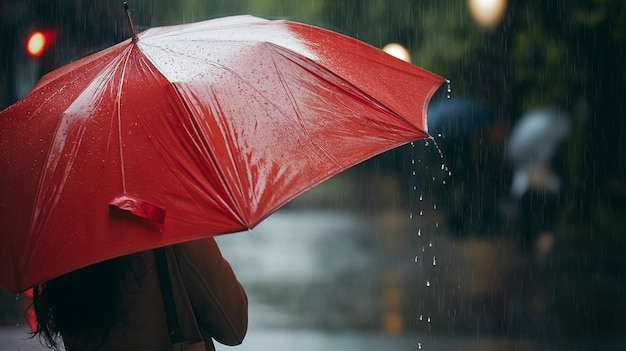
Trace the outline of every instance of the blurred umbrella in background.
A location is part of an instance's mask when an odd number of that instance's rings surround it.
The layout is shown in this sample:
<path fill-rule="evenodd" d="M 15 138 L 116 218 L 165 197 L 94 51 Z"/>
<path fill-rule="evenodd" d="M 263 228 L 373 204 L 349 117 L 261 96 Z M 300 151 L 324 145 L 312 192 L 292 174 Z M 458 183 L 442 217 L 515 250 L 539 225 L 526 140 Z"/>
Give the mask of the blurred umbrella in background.
<path fill-rule="evenodd" d="M 507 141 L 506 157 L 514 168 L 514 176 L 511 191 L 514 197 L 520 198 L 529 188 L 555 193 L 559 191 L 561 186 L 561 181 L 558 175 L 554 173 L 552 163 L 558 147 L 567 135 L 570 128 L 570 118 L 566 113 L 556 108 L 543 108 L 532 110 L 525 114 L 513 128 Z"/>
<path fill-rule="evenodd" d="M 472 131 L 485 126 L 494 119 L 494 111 L 485 101 L 477 98 L 467 97 L 444 99 L 432 102 L 428 108 L 428 127 L 429 133 L 433 136 L 438 136 L 440 133 L 443 138 L 457 138 L 466 136 Z"/>
<path fill-rule="evenodd" d="M 484 99 L 466 96 L 434 101 L 428 107 L 428 129 L 441 151 L 441 155 L 435 155 L 435 162 L 439 163 L 443 162 L 442 168 L 448 171 L 451 176 L 440 190 L 445 198 L 447 228 L 451 234 L 460 237 L 472 235 L 493 237 L 502 234 L 505 214 L 500 208 L 500 195 L 497 189 L 502 179 L 501 171 L 503 160 L 501 152 L 506 134 L 506 124 L 501 120 L 496 118 L 496 113 Z"/>

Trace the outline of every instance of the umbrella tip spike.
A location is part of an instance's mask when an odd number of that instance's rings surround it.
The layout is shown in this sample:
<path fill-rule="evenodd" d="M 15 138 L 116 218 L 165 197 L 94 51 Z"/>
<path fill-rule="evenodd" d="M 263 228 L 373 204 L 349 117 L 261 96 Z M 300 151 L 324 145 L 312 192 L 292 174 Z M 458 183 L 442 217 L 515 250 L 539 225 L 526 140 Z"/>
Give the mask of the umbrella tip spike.
<path fill-rule="evenodd" d="M 123 4 L 126 17 L 127 21 L 130 31 L 131 37 L 133 42 L 138 40 L 138 38 L 134 30 L 134 29 L 130 13 L 128 3 L 125 1 Z"/>

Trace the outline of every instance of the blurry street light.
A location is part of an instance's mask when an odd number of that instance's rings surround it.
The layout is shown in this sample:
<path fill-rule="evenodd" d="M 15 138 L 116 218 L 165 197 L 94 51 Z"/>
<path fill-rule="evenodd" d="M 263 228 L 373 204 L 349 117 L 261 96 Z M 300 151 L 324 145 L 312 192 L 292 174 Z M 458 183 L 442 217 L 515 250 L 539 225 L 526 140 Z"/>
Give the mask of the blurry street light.
<path fill-rule="evenodd" d="M 35 57 L 40 57 L 45 51 L 52 43 L 56 36 L 55 30 L 37 30 L 32 33 L 29 37 L 26 44 L 26 51 L 30 56 Z"/>
<path fill-rule="evenodd" d="M 410 63 L 411 61 L 410 55 L 407 49 L 402 46 L 402 45 L 395 43 L 390 43 L 383 47 L 383 51 L 395 57 Z"/>
<path fill-rule="evenodd" d="M 27 51 L 29 55 L 36 57 L 40 56 L 43 53 L 45 45 L 45 36 L 39 31 L 32 34 L 29 39 L 27 43 Z"/>
<path fill-rule="evenodd" d="M 494 29 L 501 21 L 507 6 L 507 0 L 468 0 L 470 14 L 477 24 L 484 29 Z"/>

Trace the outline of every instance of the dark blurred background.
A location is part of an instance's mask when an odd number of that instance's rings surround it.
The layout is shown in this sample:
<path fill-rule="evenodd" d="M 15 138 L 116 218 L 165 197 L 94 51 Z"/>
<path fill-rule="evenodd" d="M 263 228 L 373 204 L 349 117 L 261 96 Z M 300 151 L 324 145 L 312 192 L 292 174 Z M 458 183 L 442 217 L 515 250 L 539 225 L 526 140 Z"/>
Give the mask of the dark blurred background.
<path fill-rule="evenodd" d="M 428 112 L 433 139 L 408 145 L 371 159 L 295 200 L 286 210 L 347 211 L 361 217 L 376 234 L 386 235 L 380 247 L 388 261 L 400 259 L 414 263 L 410 274 L 389 272 L 379 280 L 381 286 L 403 278 L 402 293 L 393 292 L 364 304 L 400 304 L 399 311 L 382 317 L 383 323 L 374 325 L 395 334 L 415 330 L 450 334 L 480 331 L 497 335 L 519 335 L 548 338 L 575 337 L 603 338 L 624 335 L 626 254 L 626 148 L 622 143 L 626 122 L 626 69 L 626 2 L 617 0 L 529 0 L 525 1 L 431 0 L 284 0 L 178 1 L 136 0 L 129 2 L 136 28 L 191 22 L 234 14 L 250 14 L 272 19 L 285 18 L 328 28 L 357 38 L 380 48 L 395 42 L 405 48 L 412 62 L 451 80 L 451 95 L 445 85 L 434 97 Z M 67 1 L 2 0 L 0 11 L 0 109 L 24 97 L 43 73 L 129 37 L 121 1 Z M 15 297 L 4 292 L 0 310 L 2 323 L 15 324 Z M 26 46 L 31 35 L 40 31 L 46 42 L 42 52 L 29 53 Z M 345 327 L 372 327 L 355 316 Z M 429 290 L 411 287 L 414 282 L 424 282 L 427 273 Z M 292 285 L 289 296 L 306 295 Z M 324 296 L 332 301 L 335 291 L 328 290 Z"/>

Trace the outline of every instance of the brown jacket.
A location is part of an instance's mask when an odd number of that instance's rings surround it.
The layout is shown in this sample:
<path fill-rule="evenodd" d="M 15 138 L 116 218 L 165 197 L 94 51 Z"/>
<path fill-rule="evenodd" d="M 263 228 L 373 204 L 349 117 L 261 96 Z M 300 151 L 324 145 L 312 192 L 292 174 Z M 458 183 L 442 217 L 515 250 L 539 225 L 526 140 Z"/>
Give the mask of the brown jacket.
<path fill-rule="evenodd" d="M 205 341 L 207 350 L 214 350 L 212 339 L 226 345 L 236 345 L 241 343 L 247 331 L 248 315 L 247 297 L 244 290 L 236 278 L 229 264 L 222 256 L 214 239 L 209 238 L 172 246 L 166 248 L 166 253 L 178 319 L 186 341 L 191 343 Z M 153 251 L 146 251 L 131 256 L 134 272 L 128 274 L 124 297 L 124 313 L 119 323 L 111 330 L 107 343 L 101 347 L 90 345 L 79 345 L 73 340 L 64 339 L 66 351 L 91 350 L 131 350 L 166 351 L 181 350 L 181 345 L 172 345 L 169 338 L 165 311 Z"/>

